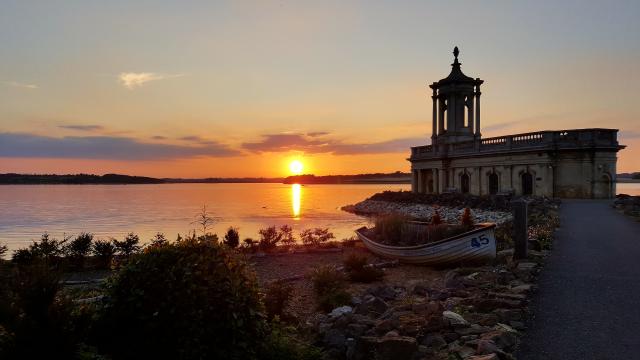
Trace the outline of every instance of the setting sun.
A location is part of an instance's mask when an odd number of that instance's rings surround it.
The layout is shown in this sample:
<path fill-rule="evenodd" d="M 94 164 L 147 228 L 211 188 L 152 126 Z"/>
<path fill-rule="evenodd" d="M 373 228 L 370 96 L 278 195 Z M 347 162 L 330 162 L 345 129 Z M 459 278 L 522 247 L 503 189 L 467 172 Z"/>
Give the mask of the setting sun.
<path fill-rule="evenodd" d="M 292 174 L 297 175 L 301 174 L 303 170 L 304 167 L 301 161 L 297 160 L 293 160 L 289 165 L 290 170 Z"/>

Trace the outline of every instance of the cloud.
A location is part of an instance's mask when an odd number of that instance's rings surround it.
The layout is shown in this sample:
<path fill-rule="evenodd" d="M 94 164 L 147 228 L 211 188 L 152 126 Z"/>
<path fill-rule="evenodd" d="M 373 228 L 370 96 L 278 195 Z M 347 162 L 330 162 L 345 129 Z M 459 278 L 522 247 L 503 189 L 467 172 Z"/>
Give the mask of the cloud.
<path fill-rule="evenodd" d="M 60 128 L 72 130 L 83 131 L 90 132 L 102 130 L 104 129 L 104 127 L 100 125 L 59 125 L 58 127 Z"/>
<path fill-rule="evenodd" d="M 310 137 L 317 137 L 322 136 L 329 135 L 329 132 L 323 131 L 317 131 L 315 132 L 308 132 L 306 135 Z"/>
<path fill-rule="evenodd" d="M 167 140 L 167 137 L 165 136 L 155 135 L 157 136 L 152 136 L 151 139 L 156 140 Z"/>
<path fill-rule="evenodd" d="M 369 154 L 385 153 L 408 152 L 410 147 L 427 143 L 426 135 L 424 138 L 402 138 L 379 142 L 367 143 L 346 143 L 342 141 L 333 139 L 318 139 L 308 134 L 268 134 L 263 136 L 261 141 L 241 144 L 244 149 L 255 152 L 277 152 L 300 151 L 308 153 L 332 153 L 338 155 Z"/>
<path fill-rule="evenodd" d="M 112 136 L 71 136 L 59 138 L 23 133 L 0 133 L 0 157 L 51 158 L 73 158 L 119 160 L 157 160 L 198 157 L 222 157 L 240 155 L 240 152 L 229 148 L 225 145 L 213 142 L 207 145 L 189 146 L 170 144 L 146 143 L 133 138 Z"/>
<path fill-rule="evenodd" d="M 480 129 L 484 132 L 489 132 L 503 130 L 510 128 L 521 122 L 518 121 L 511 121 L 513 122 L 508 122 L 491 125 L 485 126 L 484 126 Z"/>
<path fill-rule="evenodd" d="M 134 73 L 136 72 L 124 72 L 119 74 L 118 78 L 121 84 L 127 88 L 131 90 L 137 87 L 141 87 L 146 83 L 152 81 L 161 80 L 171 78 L 180 77 L 184 74 L 163 74 L 148 72 Z"/>
<path fill-rule="evenodd" d="M 40 87 L 34 84 L 30 84 L 13 81 L 4 81 L 3 83 L 6 85 L 13 87 L 21 88 L 26 89 L 37 89 Z"/>

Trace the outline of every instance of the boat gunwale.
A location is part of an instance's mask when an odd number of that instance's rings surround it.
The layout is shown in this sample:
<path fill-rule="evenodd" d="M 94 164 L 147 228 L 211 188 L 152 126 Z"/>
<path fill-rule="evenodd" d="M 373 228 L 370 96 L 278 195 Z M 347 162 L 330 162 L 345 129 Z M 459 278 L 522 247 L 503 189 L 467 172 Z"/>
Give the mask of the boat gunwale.
<path fill-rule="evenodd" d="M 409 246 L 396 246 L 383 244 L 373 240 L 368 237 L 362 233 L 362 229 L 369 229 L 365 226 L 355 230 L 356 233 L 368 241 L 373 243 L 377 246 L 384 249 L 397 250 L 416 250 L 436 246 L 459 239 L 496 227 L 497 223 L 480 223 L 476 224 L 477 228 L 461 234 L 435 242 L 426 244 Z M 429 223 L 421 222 L 414 221 L 410 223 L 428 224 Z"/>

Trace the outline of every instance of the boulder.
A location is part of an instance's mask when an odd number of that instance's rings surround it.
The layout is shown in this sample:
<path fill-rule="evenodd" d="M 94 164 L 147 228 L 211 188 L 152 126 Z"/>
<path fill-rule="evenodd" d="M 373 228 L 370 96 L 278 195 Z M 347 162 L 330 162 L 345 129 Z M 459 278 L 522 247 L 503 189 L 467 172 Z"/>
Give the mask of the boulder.
<path fill-rule="evenodd" d="M 342 306 L 332 310 L 329 314 L 329 317 L 334 318 L 336 318 L 346 314 L 350 314 L 353 312 L 353 308 L 350 306 Z"/>
<path fill-rule="evenodd" d="M 356 311 L 357 314 L 372 315 L 377 317 L 383 314 L 389 309 L 389 305 L 385 301 L 380 298 L 371 295 L 367 295 L 363 300 L 361 304 L 357 306 Z"/>
<path fill-rule="evenodd" d="M 430 348 L 437 350 L 444 348 L 447 344 L 445 340 L 441 335 L 436 333 L 431 333 L 433 334 L 428 334 L 422 339 L 421 344 Z"/>
<path fill-rule="evenodd" d="M 418 351 L 418 346 L 415 338 L 399 336 L 387 336 L 379 338 L 366 336 L 357 339 L 355 349 L 350 360 L 362 360 L 375 358 L 381 360 L 412 359 Z"/>
<path fill-rule="evenodd" d="M 452 270 L 448 272 L 447 272 L 444 278 L 443 283 L 444 287 L 448 289 L 460 289 L 464 288 L 464 285 L 459 273 L 457 270 Z"/>
<path fill-rule="evenodd" d="M 327 345 L 327 347 L 333 348 L 342 349 L 346 346 L 346 342 L 347 338 L 343 332 L 337 329 L 331 329 L 327 331 L 323 339 L 323 343 Z"/>
<path fill-rule="evenodd" d="M 444 311 L 442 314 L 443 318 L 450 323 L 451 326 L 456 327 L 466 327 L 470 325 L 468 321 L 466 320 L 460 315 L 452 311 Z"/>

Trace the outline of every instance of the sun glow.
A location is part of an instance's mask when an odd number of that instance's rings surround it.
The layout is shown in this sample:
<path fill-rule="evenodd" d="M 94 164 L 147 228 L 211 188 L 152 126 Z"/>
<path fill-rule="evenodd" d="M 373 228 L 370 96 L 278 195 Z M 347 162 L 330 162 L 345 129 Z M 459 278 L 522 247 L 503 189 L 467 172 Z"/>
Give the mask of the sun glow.
<path fill-rule="evenodd" d="M 293 160 L 289 165 L 290 170 L 292 174 L 297 175 L 298 175 L 302 174 L 304 167 L 301 161 L 297 160 Z"/>
<path fill-rule="evenodd" d="M 299 184 L 292 184 L 291 186 L 292 198 L 292 203 L 293 217 L 296 221 L 300 218 L 301 196 L 301 185 Z"/>

